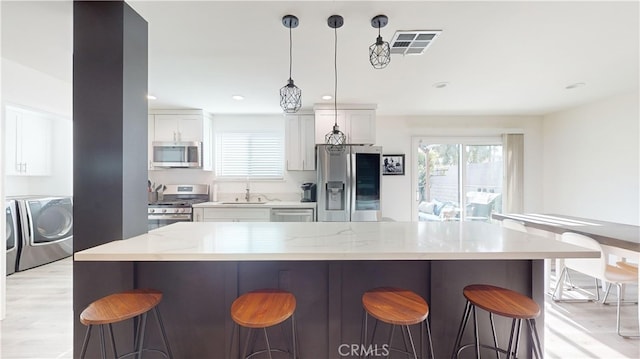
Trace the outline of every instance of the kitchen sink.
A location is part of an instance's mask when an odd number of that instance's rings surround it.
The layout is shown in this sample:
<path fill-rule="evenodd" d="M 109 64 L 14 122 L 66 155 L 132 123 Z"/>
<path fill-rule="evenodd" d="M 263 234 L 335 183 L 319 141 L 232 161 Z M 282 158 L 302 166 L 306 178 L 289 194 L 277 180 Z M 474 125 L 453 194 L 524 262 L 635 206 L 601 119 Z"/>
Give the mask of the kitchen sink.
<path fill-rule="evenodd" d="M 259 204 L 264 204 L 267 202 L 244 202 L 240 201 L 236 202 L 235 201 L 231 202 L 221 202 L 221 204 L 235 205 L 240 204 L 254 205 Z"/>

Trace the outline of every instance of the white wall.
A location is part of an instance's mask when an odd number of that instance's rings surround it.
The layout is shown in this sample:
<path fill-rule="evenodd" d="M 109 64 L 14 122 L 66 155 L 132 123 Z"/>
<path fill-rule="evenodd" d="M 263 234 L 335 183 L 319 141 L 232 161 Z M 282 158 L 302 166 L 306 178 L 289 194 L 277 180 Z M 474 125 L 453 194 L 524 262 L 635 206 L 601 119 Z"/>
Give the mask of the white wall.
<path fill-rule="evenodd" d="M 543 153 L 544 159 L 543 174 L 543 190 L 544 212 L 570 215 L 636 225 L 640 224 L 640 128 L 639 93 L 634 92 L 545 116 L 543 122 Z"/>
<path fill-rule="evenodd" d="M 5 176 L 5 195 L 9 196 L 18 195 L 72 195 L 72 84 L 45 74 L 2 57 L 1 70 L 3 75 L 2 80 L 2 112 L 4 112 L 4 106 L 8 104 L 24 107 L 50 114 L 53 122 L 52 147 L 52 174 L 48 176 L 29 177 L 25 176 Z M 4 126 L 4 113 L 2 113 L 2 122 Z"/>
<path fill-rule="evenodd" d="M 412 221 L 412 206 L 416 205 L 412 186 L 413 172 L 414 150 L 411 143 L 413 137 L 462 136 L 495 136 L 504 133 L 524 133 L 525 148 L 524 211 L 529 212 L 538 212 L 542 210 L 542 199 L 539 194 L 542 190 L 542 118 L 534 116 L 455 116 L 450 117 L 442 116 L 407 117 L 377 116 L 377 123 L 376 134 L 377 139 L 376 144 L 381 145 L 385 154 L 406 154 L 405 176 L 383 176 L 382 187 L 382 215 L 400 221 Z"/>

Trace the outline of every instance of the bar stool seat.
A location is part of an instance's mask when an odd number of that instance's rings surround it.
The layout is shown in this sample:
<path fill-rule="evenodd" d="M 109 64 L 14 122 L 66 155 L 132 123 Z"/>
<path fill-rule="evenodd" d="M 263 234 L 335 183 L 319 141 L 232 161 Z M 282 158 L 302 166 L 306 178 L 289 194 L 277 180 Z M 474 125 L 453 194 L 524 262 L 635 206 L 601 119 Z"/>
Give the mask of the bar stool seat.
<path fill-rule="evenodd" d="M 540 308 L 537 303 L 530 298 L 517 292 L 507 289 L 490 285 L 477 284 L 464 287 L 463 294 L 466 299 L 476 306 L 486 311 L 502 316 L 510 318 L 527 319 L 537 318 L 540 314 Z"/>
<path fill-rule="evenodd" d="M 88 327 L 83 344 L 80 357 L 84 359 L 90 337 L 92 327 L 96 325 L 100 326 L 102 358 L 106 358 L 106 352 L 104 332 L 104 325 L 108 325 L 114 357 L 121 358 L 136 354 L 141 355 L 142 351 L 153 351 L 161 353 L 165 357 L 172 358 L 171 352 L 160 314 L 157 307 L 161 301 L 163 296 L 161 292 L 153 289 L 136 289 L 132 290 L 113 294 L 103 297 L 89 304 L 80 314 L 80 322 Z M 115 340 L 113 335 L 112 324 L 118 323 L 139 316 L 141 317 L 136 330 L 136 335 L 134 343 L 135 351 L 121 356 L 117 355 Z M 152 310 L 155 314 L 161 333 L 166 352 L 160 350 L 143 348 L 147 313 Z"/>
<path fill-rule="evenodd" d="M 457 358 L 461 350 L 472 346 L 476 347 L 476 356 L 480 358 L 480 347 L 488 348 L 507 355 L 508 358 L 517 356 L 522 320 L 527 321 L 531 335 L 532 350 L 536 358 L 542 358 L 543 354 L 535 324 L 535 320 L 540 314 L 541 310 L 537 303 L 527 296 L 509 289 L 485 284 L 475 284 L 467 286 L 463 289 L 463 294 L 467 301 L 465 310 L 455 343 L 452 358 Z M 493 335 L 494 346 L 481 345 L 479 342 L 476 307 L 488 311 Z M 512 319 L 511 333 L 507 350 L 498 347 L 493 318 L 493 314 Z M 473 312 L 475 344 L 460 345 L 469 316 Z"/>
<path fill-rule="evenodd" d="M 291 354 L 292 358 L 296 358 L 296 334 L 294 313 L 296 308 L 296 301 L 295 297 L 292 293 L 277 289 L 261 289 L 245 293 L 238 298 L 232 303 L 231 310 L 231 317 L 237 325 L 250 329 L 245 345 L 242 358 L 247 358 L 259 353 L 266 352 L 270 359 L 272 351 L 283 352 Z M 266 329 L 284 322 L 291 317 L 292 333 L 292 349 L 288 351 L 271 348 Z M 249 343 L 253 333 L 253 329 L 263 329 L 266 346 L 266 350 L 248 353 L 249 347 Z M 233 344 L 233 332 L 231 343 Z"/>
<path fill-rule="evenodd" d="M 417 354 L 411 333 L 408 325 L 412 325 L 425 323 L 431 358 L 433 358 L 433 351 L 429 323 L 428 324 L 429 307 L 427 303 L 421 296 L 410 290 L 400 288 L 388 287 L 378 287 L 365 292 L 362 297 L 362 303 L 364 311 L 364 315 L 362 335 L 362 342 L 366 345 L 367 340 L 368 314 L 379 321 L 392 325 L 391 331 L 387 345 L 389 350 L 398 350 L 391 347 L 391 343 L 395 326 L 399 325 L 402 329 L 403 339 L 405 343 L 405 349 L 404 353 L 412 354 L 417 358 Z M 373 342 L 377 325 L 377 321 L 372 334 L 371 342 Z M 407 346 L 407 337 L 411 346 L 411 352 Z M 422 350 L 422 325 L 421 328 L 421 352 Z"/>

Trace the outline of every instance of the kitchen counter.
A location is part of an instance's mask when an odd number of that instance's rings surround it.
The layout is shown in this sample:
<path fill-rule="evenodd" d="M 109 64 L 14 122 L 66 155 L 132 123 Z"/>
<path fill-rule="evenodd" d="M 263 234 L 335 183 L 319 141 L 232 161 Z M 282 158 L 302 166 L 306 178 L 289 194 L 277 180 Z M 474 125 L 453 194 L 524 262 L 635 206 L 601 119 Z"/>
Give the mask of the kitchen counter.
<path fill-rule="evenodd" d="M 257 202 L 247 203 L 242 201 L 238 201 L 238 203 L 222 202 L 207 202 L 195 204 L 192 206 L 195 208 L 307 208 L 316 209 L 316 202 L 282 201 L 275 201 Z"/>
<path fill-rule="evenodd" d="M 480 222 L 451 222 L 441 223 L 419 222 L 346 222 L 274 223 L 263 222 L 231 223 L 181 222 L 126 240 L 116 241 L 75 253 L 75 260 L 80 261 L 235 261 L 268 260 L 425 260 L 496 259 L 534 259 L 578 257 L 594 257 L 597 252 L 511 230 L 505 230 L 498 226 Z"/>
<path fill-rule="evenodd" d="M 339 348 L 359 343 L 362 310 L 361 297 L 365 290 L 381 286 L 407 287 L 426 299 L 431 308 L 430 314 L 435 356 L 448 358 L 465 304 L 462 289 L 470 283 L 486 283 L 510 288 L 531 297 L 544 308 L 543 259 L 559 257 L 597 257 L 599 252 L 481 222 L 312 222 L 305 223 L 241 222 L 183 222 L 170 225 L 130 239 L 118 240 L 75 253 L 74 261 L 91 261 L 90 265 L 107 267 L 115 261 L 134 262 L 135 286 L 155 288 L 163 292 L 162 312 L 174 355 L 181 358 L 199 358 L 230 357 L 230 348 L 240 349 L 241 343 L 230 335 L 234 326 L 229 314 L 230 305 L 242 293 L 261 288 L 281 288 L 292 292 L 296 298 L 296 325 L 299 331 L 298 343 L 301 351 L 318 358 L 341 358 Z M 491 342 L 488 317 L 479 316 L 481 341 Z M 501 338 L 507 338 L 510 330 L 509 321 L 496 320 L 496 331 Z M 544 346 L 544 310 L 536 322 Z M 522 338 L 519 357 L 527 357 L 528 343 Z M 472 341 L 472 331 L 468 330 L 463 341 Z M 415 338 L 419 337 L 418 327 L 411 329 Z"/>

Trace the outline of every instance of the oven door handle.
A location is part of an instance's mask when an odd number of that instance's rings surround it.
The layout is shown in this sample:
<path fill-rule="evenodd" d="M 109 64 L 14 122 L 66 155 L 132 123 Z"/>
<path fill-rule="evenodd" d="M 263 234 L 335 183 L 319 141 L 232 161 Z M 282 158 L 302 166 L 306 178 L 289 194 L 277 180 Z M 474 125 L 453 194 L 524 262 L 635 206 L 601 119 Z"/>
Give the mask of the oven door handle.
<path fill-rule="evenodd" d="M 155 215 L 149 214 L 148 216 L 148 220 L 191 220 L 191 215 L 189 214 L 169 214 Z"/>

